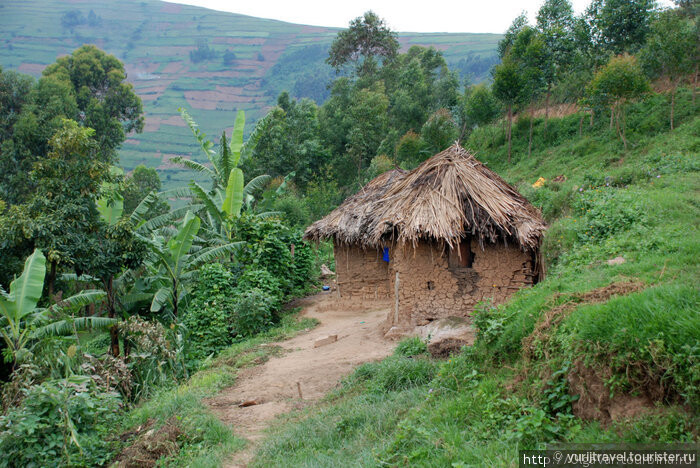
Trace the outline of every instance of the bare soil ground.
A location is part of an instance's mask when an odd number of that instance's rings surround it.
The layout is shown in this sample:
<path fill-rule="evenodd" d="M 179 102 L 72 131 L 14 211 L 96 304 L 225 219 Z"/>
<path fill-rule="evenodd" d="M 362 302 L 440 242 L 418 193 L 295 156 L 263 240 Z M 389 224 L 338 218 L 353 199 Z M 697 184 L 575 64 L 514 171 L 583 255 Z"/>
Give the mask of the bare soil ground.
<path fill-rule="evenodd" d="M 383 337 L 381 329 L 390 305 L 374 303 L 366 306 L 338 303 L 331 295 L 320 295 L 305 299 L 299 305 L 305 307 L 302 315 L 319 319 L 320 324 L 311 331 L 282 342 L 270 344 L 281 347 L 286 351 L 282 356 L 272 358 L 263 365 L 245 370 L 240 374 L 235 385 L 225 390 L 207 402 L 211 409 L 221 420 L 230 425 L 237 435 L 248 440 L 250 444 L 242 451 L 238 452 L 226 463 L 225 467 L 245 467 L 252 460 L 258 443 L 263 437 L 263 431 L 276 416 L 316 401 L 337 385 L 340 379 L 361 363 L 382 359 L 392 353 L 395 344 Z M 337 334 L 337 341 L 314 349 L 315 341 Z M 250 406 L 240 407 L 240 403 L 257 403 Z M 302 398 L 298 397 L 300 387 Z"/>

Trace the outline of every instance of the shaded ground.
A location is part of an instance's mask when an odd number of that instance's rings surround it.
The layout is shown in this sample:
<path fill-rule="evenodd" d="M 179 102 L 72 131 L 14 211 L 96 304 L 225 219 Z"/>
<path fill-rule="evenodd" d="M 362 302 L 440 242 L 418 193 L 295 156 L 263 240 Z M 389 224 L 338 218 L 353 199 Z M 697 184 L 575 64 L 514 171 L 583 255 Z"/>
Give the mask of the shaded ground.
<path fill-rule="evenodd" d="M 244 370 L 238 376 L 236 385 L 225 390 L 207 402 L 211 409 L 221 420 L 230 425 L 236 434 L 250 442 L 245 450 L 235 453 L 225 466 L 230 467 L 244 467 L 252 458 L 265 429 L 274 417 L 319 399 L 335 386 L 340 379 L 361 363 L 382 359 L 392 353 L 394 343 L 383 338 L 380 328 L 387 315 L 389 304 L 376 304 L 366 307 L 350 304 L 337 303 L 331 295 L 319 295 L 304 300 L 300 305 L 305 307 L 302 315 L 318 319 L 321 324 L 309 332 L 291 339 L 273 344 L 287 351 L 281 356 L 272 358 L 263 365 Z M 336 334 L 338 341 L 314 349 L 315 341 Z"/>

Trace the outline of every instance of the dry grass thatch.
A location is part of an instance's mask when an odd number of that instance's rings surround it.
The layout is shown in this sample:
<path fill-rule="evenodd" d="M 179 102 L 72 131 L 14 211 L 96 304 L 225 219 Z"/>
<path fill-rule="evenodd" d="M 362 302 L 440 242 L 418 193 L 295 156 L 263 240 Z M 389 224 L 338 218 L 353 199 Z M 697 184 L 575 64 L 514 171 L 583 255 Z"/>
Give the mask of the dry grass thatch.
<path fill-rule="evenodd" d="M 305 232 L 305 238 L 315 240 L 334 238 L 337 242 L 372 247 L 379 246 L 388 240 L 415 243 L 423 238 L 442 241 L 452 246 L 469 234 L 477 237 L 481 243 L 503 241 L 517 242 L 523 250 L 538 250 L 546 226 L 539 213 L 526 199 L 500 177 L 478 161 L 467 151 L 456 144 L 426 161 L 410 172 L 395 170 L 383 174 L 373 180 L 326 217 L 312 224 Z"/>

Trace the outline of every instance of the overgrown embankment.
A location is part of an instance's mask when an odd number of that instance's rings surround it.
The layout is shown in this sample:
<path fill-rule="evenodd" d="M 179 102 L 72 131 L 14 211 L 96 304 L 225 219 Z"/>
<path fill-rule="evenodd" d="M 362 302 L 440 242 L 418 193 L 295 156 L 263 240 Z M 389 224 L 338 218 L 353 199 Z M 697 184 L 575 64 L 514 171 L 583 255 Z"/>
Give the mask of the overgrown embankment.
<path fill-rule="evenodd" d="M 681 90 L 676 105 L 681 124 L 673 131 L 667 130 L 668 96 L 655 95 L 628 107 L 628 150 L 600 114 L 592 122 L 582 113 L 533 123 L 533 155 L 516 157 L 507 167 L 504 131 L 500 124 L 475 130 L 466 145 L 541 208 L 550 225 L 543 248 L 549 269 L 547 280 L 520 292 L 508 304 L 494 308 L 484 303 L 474 314 L 478 335 L 475 346 L 444 362 L 429 358 L 419 344 L 403 345 L 397 355 L 379 363 L 362 365 L 323 406 L 294 413 L 281 422 L 258 453 L 254 466 L 375 466 L 379 464 L 421 466 L 513 466 L 519 449 L 538 447 L 550 442 L 697 442 L 700 377 L 700 294 L 698 290 L 700 247 L 698 240 L 700 124 L 689 90 Z M 514 126 L 514 154 L 526 155 L 529 122 L 524 120 Z M 531 187 L 540 176 L 547 179 L 543 187 Z"/>

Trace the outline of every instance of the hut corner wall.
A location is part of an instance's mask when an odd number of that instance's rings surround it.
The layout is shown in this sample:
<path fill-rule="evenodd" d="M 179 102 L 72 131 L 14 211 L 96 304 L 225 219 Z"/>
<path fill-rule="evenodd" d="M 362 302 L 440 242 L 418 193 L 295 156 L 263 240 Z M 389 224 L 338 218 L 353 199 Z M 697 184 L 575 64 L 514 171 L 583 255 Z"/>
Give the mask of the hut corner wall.
<path fill-rule="evenodd" d="M 395 298 L 388 320 L 391 325 L 412 326 L 423 325 L 433 320 L 450 316 L 469 316 L 478 302 L 490 298 L 494 304 L 502 303 L 518 290 L 533 283 L 532 258 L 530 254 L 522 252 L 518 248 L 501 245 L 485 245 L 483 251 L 474 240 L 471 247 L 475 255 L 472 268 L 448 268 L 448 259 L 443 247 L 436 243 L 420 242 L 415 249 L 411 246 L 397 247 L 392 254 L 389 291 L 398 291 L 398 302 Z M 396 288 L 397 277 L 400 283 Z"/>
<path fill-rule="evenodd" d="M 391 297 L 389 286 L 389 264 L 382 260 L 382 252 L 377 249 L 363 249 L 357 246 L 350 245 L 334 244 L 334 252 L 336 267 L 336 280 L 340 299 L 386 299 Z"/>

